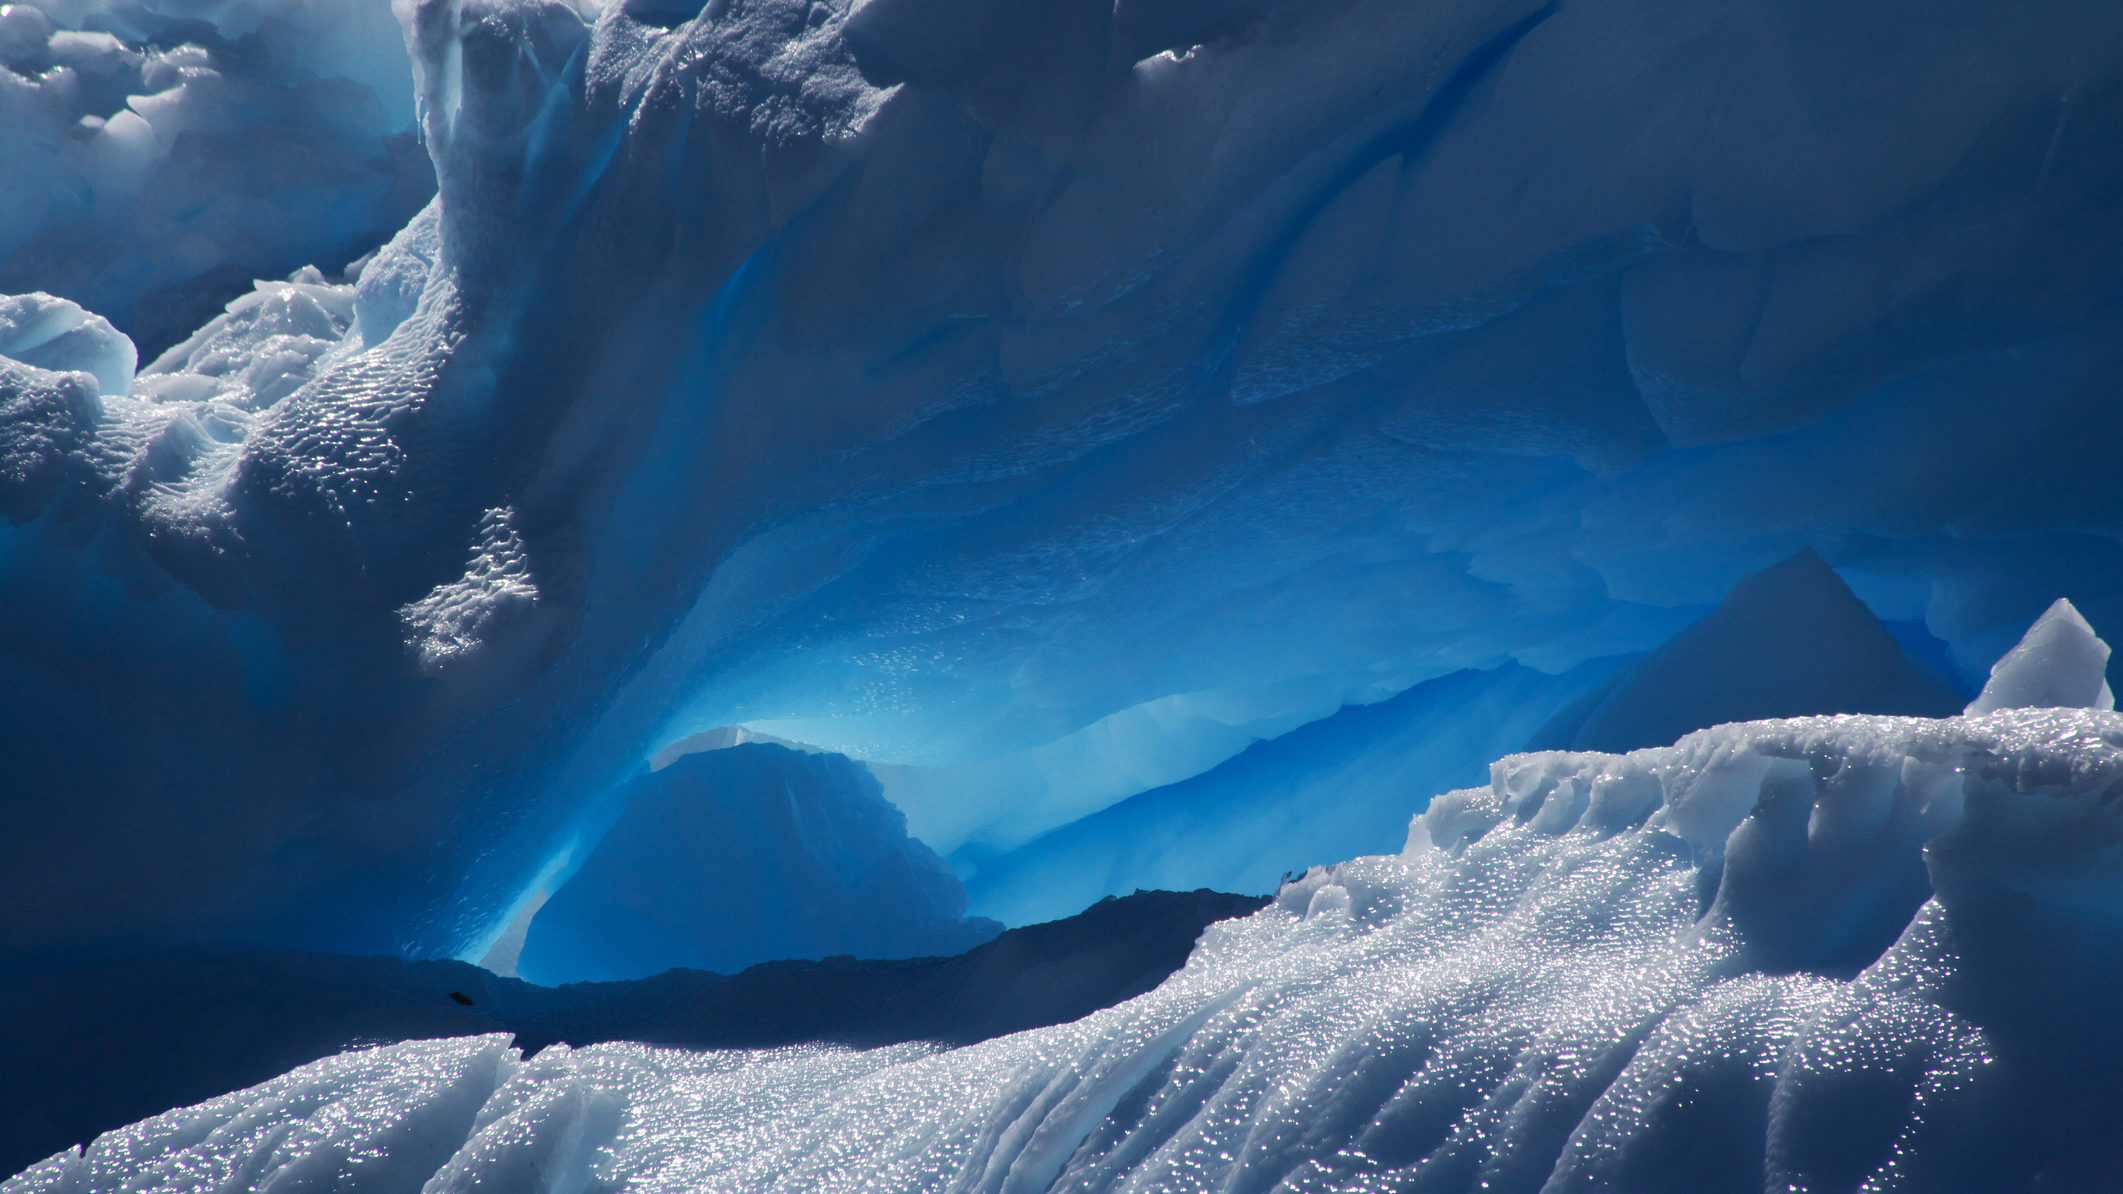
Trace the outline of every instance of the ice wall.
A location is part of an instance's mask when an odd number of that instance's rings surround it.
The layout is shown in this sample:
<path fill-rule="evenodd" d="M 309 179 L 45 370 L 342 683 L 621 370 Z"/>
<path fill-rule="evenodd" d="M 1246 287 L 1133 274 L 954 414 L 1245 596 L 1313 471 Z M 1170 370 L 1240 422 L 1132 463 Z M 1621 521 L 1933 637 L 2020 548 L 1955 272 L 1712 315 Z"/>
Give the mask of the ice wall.
<path fill-rule="evenodd" d="M 1267 741 L 1186 780 L 1139 793 L 993 857 L 961 853 L 977 909 L 1013 923 L 1060 915 L 1095 898 L 1143 887 L 1267 892 L 1283 872 L 1372 850 L 1396 837 L 1402 817 L 1434 792 L 1477 781 L 1494 757 L 1524 749 L 1624 750 L 1657 744 L 1721 722 L 1834 712 L 1947 715 L 1961 709 L 1963 698 L 1900 647 L 1893 636 L 1819 557 L 1809 550 L 1742 579 L 1716 608 L 1643 659 L 1593 661 L 1554 677 L 1514 664 L 1441 677 L 1374 704 L 1354 706 Z M 2023 688 L 2068 693 L 2097 653 L 2090 627 L 2063 644 L 2068 657 L 2059 667 L 2053 651 L 2031 658 Z"/>
<path fill-rule="evenodd" d="M 0 946 L 15 960 L 203 937 L 449 954 L 486 938 L 557 848 L 654 749 L 717 725 L 806 723 L 801 740 L 898 765 L 1007 761 L 1127 711 L 1186 694 L 1266 724 L 1510 661 L 1547 672 L 1656 645 L 1743 574 L 1812 544 L 1887 618 L 1924 621 L 1976 675 L 2060 592 L 2100 621 L 2120 618 L 2118 367 L 2123 11 L 2097 0 L 1822 3 L 1409 4 L 1387 0 L 1231 7 L 1051 5 L 1000 14 L 922 0 L 613 6 L 595 19 L 554 0 L 422 0 L 404 9 L 420 118 L 441 196 L 354 280 L 350 323 L 314 293 L 328 325 L 281 370 L 267 344 L 193 352 L 100 407 L 61 374 L 8 367 L 0 439 L 0 749 L 13 761 L 0 824 Z"/>
<path fill-rule="evenodd" d="M 2123 978 L 2123 802 L 2123 715 L 2045 708 L 1950 720 L 1845 716 L 1724 726 L 1632 754 L 1546 753 L 1501 759 L 1487 787 L 1440 796 L 1411 828 L 1406 852 L 1314 869 L 1255 916 L 1210 927 L 1185 968 L 1152 993 L 1075 1022 L 961 1048 L 694 1053 L 612 1044 L 518 1058 L 502 1038 L 405 1044 L 332 1058 L 261 1086 L 110 1134 L 1 1185 L 6 1194 L 156 1188 L 196 1192 L 303 1180 L 337 1188 L 764 1191 L 1893 1190 L 2111 1189 L 2123 1146 L 2108 1126 L 2123 1103 L 2123 1040 L 2107 998 Z"/>
<path fill-rule="evenodd" d="M 962 858 L 975 910 L 1014 925 L 1049 919 L 1103 897 L 1142 888 L 1270 893 L 1287 874 L 1392 845 L 1400 839 L 1408 814 L 1435 791 L 1478 781 L 1494 758 L 1520 749 L 1544 722 L 1612 674 L 1613 662 L 1601 660 L 1556 678 L 1516 664 L 1483 671 L 1468 670 L 1426 682 L 1384 701 L 1349 708 L 1270 740 L 1186 780 L 1145 791 L 1044 834 L 993 858 Z"/>

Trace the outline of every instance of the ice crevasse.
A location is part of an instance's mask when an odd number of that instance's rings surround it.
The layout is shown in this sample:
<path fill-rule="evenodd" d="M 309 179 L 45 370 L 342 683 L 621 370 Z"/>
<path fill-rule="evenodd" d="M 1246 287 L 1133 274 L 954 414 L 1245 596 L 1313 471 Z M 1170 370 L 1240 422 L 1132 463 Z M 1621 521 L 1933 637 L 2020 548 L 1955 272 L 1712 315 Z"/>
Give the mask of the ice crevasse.
<path fill-rule="evenodd" d="M 257 1087 L 117 1131 L 18 1175 L 5 1191 L 233 1191 L 323 1180 L 342 1190 L 896 1190 L 1955 1191 L 2113 1188 L 2123 1165 L 2123 1038 L 2110 1003 L 2123 967 L 2123 715 L 2096 709 L 2015 709 L 1954 719 L 1836 716 L 1726 725 L 1628 755 L 1550 752 L 1501 759 L 1488 787 L 1443 794 L 1412 822 L 1405 851 L 1311 870 L 1255 916 L 1211 926 L 1185 968 L 1156 990 L 1081 1021 L 962 1048 L 691 1053 L 616 1044 L 519 1056 L 502 1037 L 392 1045 L 329 1058 Z"/>

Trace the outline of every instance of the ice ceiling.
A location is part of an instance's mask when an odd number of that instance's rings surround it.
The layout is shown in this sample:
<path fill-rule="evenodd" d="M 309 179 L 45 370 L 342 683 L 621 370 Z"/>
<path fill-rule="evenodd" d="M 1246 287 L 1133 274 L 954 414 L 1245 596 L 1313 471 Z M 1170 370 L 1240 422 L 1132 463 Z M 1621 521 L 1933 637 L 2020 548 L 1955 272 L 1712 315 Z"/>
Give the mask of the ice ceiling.
<path fill-rule="evenodd" d="M 0 948 L 30 958 L 217 937 L 430 955 L 472 948 L 652 752 L 690 733 L 740 722 L 893 766 L 1052 770 L 1097 756 L 1116 796 L 1198 772 L 1252 738 L 1464 668 L 1516 663 L 1547 673 L 1656 646 L 1752 570 L 1812 546 L 1887 620 L 1921 622 L 1974 678 L 2060 593 L 2100 626 L 2123 625 L 2123 270 L 2123 10 L 2099 1 L 1499 3 L 870 0 L 615 4 L 599 13 L 529 0 L 418 0 L 399 11 L 437 198 L 372 256 L 358 233 L 404 220 L 425 179 L 392 154 L 397 61 L 348 33 L 330 62 L 294 55 L 275 21 L 331 24 L 327 0 L 275 9 L 37 3 L 0 9 L 0 166 L 47 189 L 6 188 L 0 278 L 16 290 L 0 326 Z M 155 337 L 154 315 L 275 254 L 290 280 L 262 284 L 197 333 Z M 1030 818 L 1062 816 L 997 785 L 990 819 Z M 346 100 L 338 125 L 320 124 L 319 87 Z"/>

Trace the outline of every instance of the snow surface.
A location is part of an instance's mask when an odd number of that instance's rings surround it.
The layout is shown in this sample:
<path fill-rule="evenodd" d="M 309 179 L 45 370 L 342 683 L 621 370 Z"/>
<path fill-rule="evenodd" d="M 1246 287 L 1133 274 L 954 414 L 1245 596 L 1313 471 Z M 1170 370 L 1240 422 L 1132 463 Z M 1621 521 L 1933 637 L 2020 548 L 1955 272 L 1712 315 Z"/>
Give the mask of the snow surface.
<path fill-rule="evenodd" d="M 1411 826 L 1406 851 L 1312 870 L 1255 916 L 1210 927 L 1185 968 L 1153 992 L 1079 1021 L 942 1052 L 922 1046 L 697 1053 L 615 1044 L 518 1057 L 503 1037 L 394 1045 L 332 1057 L 261 1086 L 146 1121 L 29 1169 L 0 1191 L 336 1189 L 1019 1191 L 1359 1190 L 1566 1191 L 2097 1189 L 2112 1184 L 2123 1143 L 2105 1127 L 2123 1101 L 2123 1039 L 2105 998 L 2123 978 L 2123 802 L 2123 714 L 2042 708 L 1944 720 L 1839 715 L 1723 726 L 1629 755 L 1549 752 L 1499 760 L 1488 787 L 1442 795 Z"/>
<path fill-rule="evenodd" d="M 25 364 L 0 367 L 0 905 L 0 950 L 12 965 L 205 939 L 451 956 L 491 941 L 561 847 L 612 815 L 618 787 L 661 747 L 704 729 L 743 724 L 880 763 L 1039 771 L 1032 753 L 1175 697 L 1206 711 L 1170 753 L 1115 769 L 1165 782 L 1264 733 L 1467 668 L 1569 668 L 1655 647 L 1747 573 L 1811 544 L 1887 619 L 1923 622 L 1976 677 L 2057 594 L 2123 625 L 2123 407 L 2115 403 L 2123 241 L 2123 10 L 2108 0 L 1998 0 L 1482 2 L 983 6 L 915 0 L 573 6 L 553 0 L 410 0 L 401 7 L 418 124 L 440 195 L 353 276 L 333 275 L 358 248 L 310 236 L 413 211 L 391 109 L 360 66 L 266 62 L 253 79 L 199 27 L 154 41 L 9 14 L 7 100 L 0 169 L 62 189 L 7 188 L 4 230 L 45 237 L 47 206 L 91 213 L 5 289 L 66 295 L 125 329 L 125 297 L 204 275 L 250 241 L 302 254 L 252 275 L 291 278 L 119 397 Z M 990 841 L 1022 840 L 1124 792 L 1089 782 L 957 820 Z M 104 299 L 53 277 L 79 268 L 118 280 Z M 286 135 L 303 153 L 262 157 L 250 139 Z"/>

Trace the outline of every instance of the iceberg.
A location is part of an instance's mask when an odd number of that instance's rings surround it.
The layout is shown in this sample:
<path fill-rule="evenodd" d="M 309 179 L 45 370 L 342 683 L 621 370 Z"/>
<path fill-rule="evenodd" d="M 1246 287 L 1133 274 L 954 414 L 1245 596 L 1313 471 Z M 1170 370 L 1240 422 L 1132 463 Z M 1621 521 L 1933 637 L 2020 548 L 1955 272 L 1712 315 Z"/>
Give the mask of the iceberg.
<path fill-rule="evenodd" d="M 479 956 L 584 825 L 616 822 L 622 787 L 664 746 L 718 726 L 751 726 L 885 766 L 995 768 L 1174 697 L 1234 714 L 1134 770 L 1169 784 L 1247 739 L 1461 672 L 1518 665 L 1549 675 L 1659 646 L 1746 574 L 1812 546 L 1884 620 L 1921 623 L 1978 676 L 2059 593 L 2100 621 L 2122 617 L 2116 344 L 2123 13 L 2105 0 L 2060 0 L 2036 18 L 1991 0 L 1886 1 L 1816 13 L 1719 0 L 1677 17 L 1655 3 L 1080 4 L 1003 14 L 955 0 L 574 4 L 551 0 L 406 0 L 397 36 L 410 93 L 392 101 L 368 37 L 292 39 L 347 49 L 334 64 L 267 52 L 331 3 L 218 6 L 196 26 L 119 27 L 164 5 L 53 4 L 7 15 L 9 59 L 0 158 L 36 212 L 94 198 L 87 224 L 6 215 L 39 245 L 3 289 L 62 296 L 137 337 L 131 387 L 18 361 L 0 380 L 0 964 L 17 971 L 165 945 L 234 941 L 417 957 Z M 1021 843 L 1118 792 L 1084 789 L 975 820 L 994 843 Z M 267 283 L 200 303 L 205 325 L 149 334 L 144 295 L 230 275 Z M 311 147 L 246 186 L 262 140 Z M 276 260 L 216 276 L 252 240 Z M 254 79 L 223 43 L 262 52 Z"/>
<path fill-rule="evenodd" d="M 1005 1035 L 787 1041 L 759 1050 L 514 1031 L 350 1049 L 85 1141 L 0 1184 L 5 1194 L 136 1190 L 1325 1190 L 2109 1190 L 2123 1171 L 2123 1031 L 2108 1010 L 2123 973 L 2123 730 L 2093 619 L 2122 618 L 2123 8 L 2108 0 L 1793 3 L 757 0 L 86 0 L 0 4 L 0 899 L 0 979 L 28 982 L 230 944 L 384 957 L 383 971 L 481 956 L 555 979 L 814 952 L 958 949 L 991 931 L 886 796 L 903 790 L 999 906 L 1085 842 L 1139 849 L 1100 884 L 1204 869 L 1277 891 L 1266 908 L 1206 930 L 1182 970 L 1114 1006 Z M 486 1028 L 485 986 L 391 1022 L 422 1032 Z M 1970 706 L 1913 663 L 1885 621 L 1985 686 Z M 1014 950 L 1019 936 L 939 964 L 871 962 L 955 980 Z M 713 983 L 664 975 L 659 1016 Z M 1766 630 L 1754 653 L 1726 651 L 1733 624 Z"/>
<path fill-rule="evenodd" d="M 2123 1101 L 2123 1040 L 2106 999 L 2122 978 L 2123 714 L 2046 707 L 1940 720 L 1846 714 L 1721 726 L 1628 754 L 1544 751 L 1499 759 L 1487 786 L 1440 795 L 1411 823 L 1403 851 L 1310 869 L 1254 915 L 1209 926 L 1185 966 L 1155 990 L 1077 1021 L 966 1045 L 699 1052 L 616 1043 L 519 1053 L 504 1035 L 384 1046 L 337 1055 L 252 1088 L 138 1123 L 40 1163 L 0 1187 L 7 1194 L 161 1188 L 202 1191 L 314 1181 L 342 1189 L 725 1190 L 1757 1190 L 2113 1188 L 2120 1143 L 2104 1126 Z"/>

